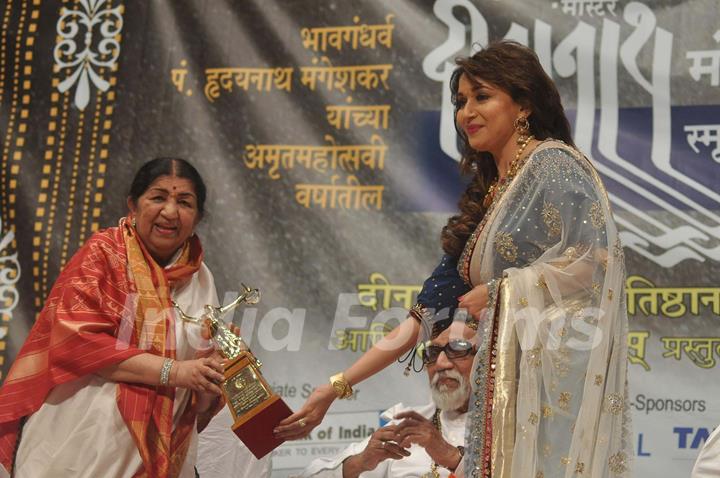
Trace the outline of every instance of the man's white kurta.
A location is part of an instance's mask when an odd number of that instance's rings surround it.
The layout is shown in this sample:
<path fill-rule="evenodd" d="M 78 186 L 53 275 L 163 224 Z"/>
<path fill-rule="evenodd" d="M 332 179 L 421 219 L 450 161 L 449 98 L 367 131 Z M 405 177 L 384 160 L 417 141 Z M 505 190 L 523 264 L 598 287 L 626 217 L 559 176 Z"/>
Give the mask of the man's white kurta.
<path fill-rule="evenodd" d="M 417 478 L 430 472 L 432 460 L 423 447 L 414 444 L 409 448 L 410 456 L 399 460 L 388 459 L 380 463 L 374 470 L 359 474 L 360 478 Z M 369 437 L 361 442 L 354 443 L 334 458 L 320 458 L 313 461 L 303 472 L 299 477 L 306 478 L 342 478 L 342 462 L 349 457 L 360 453 L 366 448 L 369 441 Z M 453 446 L 463 445 L 467 413 L 460 414 L 442 411 L 440 417 L 443 438 Z M 405 411 L 414 411 L 430 420 L 436 409 L 435 404 L 430 404 L 420 407 L 405 407 L 400 403 L 385 412 L 385 416 L 394 416 Z M 437 470 L 441 478 L 449 477 L 449 471 L 441 466 Z M 395 420 L 390 424 L 397 424 Z"/>

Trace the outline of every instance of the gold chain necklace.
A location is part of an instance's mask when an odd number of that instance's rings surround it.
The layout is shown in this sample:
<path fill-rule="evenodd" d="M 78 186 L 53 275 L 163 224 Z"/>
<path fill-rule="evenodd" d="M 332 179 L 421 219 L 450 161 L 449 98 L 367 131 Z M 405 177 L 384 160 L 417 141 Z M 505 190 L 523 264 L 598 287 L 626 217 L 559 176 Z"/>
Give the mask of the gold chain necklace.
<path fill-rule="evenodd" d="M 487 209 L 491 206 L 498 195 L 502 194 L 517 173 L 519 167 L 522 154 L 528 145 L 534 138 L 534 136 L 530 135 L 522 142 L 513 160 L 510 164 L 506 176 L 501 180 L 495 179 L 491 184 L 483 200 L 483 206 Z"/>
<path fill-rule="evenodd" d="M 440 475 L 437 470 L 439 466 L 433 461 L 431 461 L 430 471 L 422 476 L 421 478 L 440 478 Z M 432 423 L 440 433 L 442 436 L 442 428 L 439 415 L 440 411 L 437 407 L 432 418 Z"/>

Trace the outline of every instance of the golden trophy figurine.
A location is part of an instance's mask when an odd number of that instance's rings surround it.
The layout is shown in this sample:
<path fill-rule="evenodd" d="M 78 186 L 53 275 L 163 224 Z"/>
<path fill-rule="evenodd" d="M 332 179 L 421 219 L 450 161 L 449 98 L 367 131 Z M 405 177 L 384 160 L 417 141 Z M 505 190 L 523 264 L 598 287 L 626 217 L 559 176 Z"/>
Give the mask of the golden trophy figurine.
<path fill-rule="evenodd" d="M 234 421 L 232 428 L 234 432 L 258 459 L 264 456 L 284 442 L 274 437 L 273 429 L 280 421 L 292 414 L 291 410 L 278 395 L 274 393 L 260 372 L 261 363 L 252 353 L 242 338 L 227 327 L 221 319 L 225 314 L 241 304 L 257 304 L 260 299 L 259 289 L 252 289 L 242 284 L 243 292 L 232 302 L 222 307 L 206 305 L 204 314 L 199 318 L 188 316 L 174 301 L 173 304 L 181 319 L 208 327 L 214 348 L 227 360 L 225 364 L 224 379 L 220 386 L 226 402 L 231 410 Z"/>

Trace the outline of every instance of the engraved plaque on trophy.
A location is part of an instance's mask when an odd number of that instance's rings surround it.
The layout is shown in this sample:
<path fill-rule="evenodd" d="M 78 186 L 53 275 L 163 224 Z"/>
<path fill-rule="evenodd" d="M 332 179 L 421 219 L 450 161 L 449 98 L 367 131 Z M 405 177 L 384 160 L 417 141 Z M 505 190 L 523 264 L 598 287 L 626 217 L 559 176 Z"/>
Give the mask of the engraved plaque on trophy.
<path fill-rule="evenodd" d="M 225 400 L 232 414 L 234 422 L 232 426 L 233 431 L 244 443 L 257 459 L 261 458 L 284 442 L 273 435 L 273 430 L 280 421 L 293 413 L 279 395 L 275 394 L 260 372 L 261 363 L 251 352 L 241 337 L 232 332 L 222 321 L 222 317 L 228 312 L 241 304 L 257 304 L 260 299 L 260 291 L 243 286 L 243 292 L 232 302 L 222 307 L 205 306 L 205 312 L 199 319 L 186 315 L 177 304 L 173 304 L 183 320 L 198 323 L 208 327 L 213 345 L 218 352 L 226 359 L 223 381 L 220 385 Z"/>

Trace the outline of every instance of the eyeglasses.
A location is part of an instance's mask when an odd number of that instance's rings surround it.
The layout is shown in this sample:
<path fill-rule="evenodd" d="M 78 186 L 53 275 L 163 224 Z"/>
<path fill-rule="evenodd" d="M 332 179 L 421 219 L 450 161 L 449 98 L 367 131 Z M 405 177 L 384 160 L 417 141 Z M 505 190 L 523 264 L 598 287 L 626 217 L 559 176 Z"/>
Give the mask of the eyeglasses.
<path fill-rule="evenodd" d="M 430 344 L 426 344 L 422 352 L 423 363 L 429 365 L 436 362 L 441 352 L 445 352 L 448 359 L 453 360 L 465 357 L 474 353 L 475 349 L 474 344 L 466 340 L 451 340 L 444 346 Z"/>

